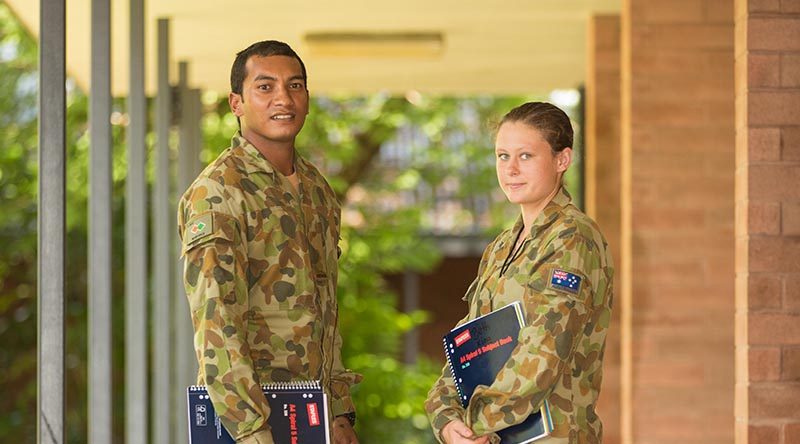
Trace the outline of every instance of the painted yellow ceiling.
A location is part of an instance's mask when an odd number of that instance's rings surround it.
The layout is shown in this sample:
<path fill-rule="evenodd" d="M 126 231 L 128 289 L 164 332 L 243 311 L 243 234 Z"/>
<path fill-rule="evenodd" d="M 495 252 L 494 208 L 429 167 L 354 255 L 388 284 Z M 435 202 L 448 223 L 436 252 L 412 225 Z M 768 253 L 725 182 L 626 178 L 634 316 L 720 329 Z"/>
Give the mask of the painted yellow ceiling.
<path fill-rule="evenodd" d="M 438 94 L 474 94 L 539 93 L 558 88 L 572 88 L 581 84 L 585 76 L 587 18 L 593 14 L 618 13 L 621 0 L 464 0 L 342 1 L 300 0 L 292 2 L 279 2 L 264 0 L 157 0 L 146 4 L 146 30 L 147 88 L 154 90 L 156 76 L 155 57 L 156 19 L 170 18 L 171 32 L 172 79 L 177 79 L 177 61 L 188 61 L 191 86 L 227 94 L 230 66 L 237 51 L 258 40 L 271 39 L 283 40 L 293 46 L 305 61 L 309 75 L 309 87 L 313 93 L 367 93 L 381 91 L 404 93 L 410 90 Z M 397 46 L 385 49 L 369 47 L 359 56 L 350 49 L 313 46 L 306 36 L 322 33 L 382 33 L 386 32 L 442 35 L 440 47 Z M 67 69 L 83 89 L 90 85 L 90 0 L 67 0 Z M 112 0 L 112 82 L 114 95 L 125 95 L 128 81 L 128 0 Z M 39 33 L 39 0 L 4 0 L 35 36 Z"/>

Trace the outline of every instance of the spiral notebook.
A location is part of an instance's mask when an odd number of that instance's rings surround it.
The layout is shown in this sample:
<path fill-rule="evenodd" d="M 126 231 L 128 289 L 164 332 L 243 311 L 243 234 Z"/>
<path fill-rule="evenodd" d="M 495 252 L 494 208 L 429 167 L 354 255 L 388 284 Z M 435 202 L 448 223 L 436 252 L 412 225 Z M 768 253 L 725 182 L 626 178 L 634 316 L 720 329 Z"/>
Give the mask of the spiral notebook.
<path fill-rule="evenodd" d="M 328 406 L 327 397 L 318 381 L 300 381 L 296 382 L 277 383 L 261 386 L 271 410 L 268 420 L 275 442 L 291 444 L 329 444 L 328 421 Z M 219 418 L 216 414 L 205 386 L 189 386 L 187 390 L 188 408 L 189 444 L 235 444 L 234 440 L 222 425 Z"/>
<path fill-rule="evenodd" d="M 521 303 L 517 301 L 504 307 L 472 320 L 453 329 L 443 337 L 445 353 L 462 405 L 466 408 L 477 385 L 491 385 L 500 369 L 506 364 L 517 343 L 517 338 L 524 321 Z M 524 444 L 536 441 L 549 435 L 553 428 L 549 405 L 546 400 L 540 411 L 532 414 L 523 422 L 497 432 L 501 439 L 501 444 Z"/>

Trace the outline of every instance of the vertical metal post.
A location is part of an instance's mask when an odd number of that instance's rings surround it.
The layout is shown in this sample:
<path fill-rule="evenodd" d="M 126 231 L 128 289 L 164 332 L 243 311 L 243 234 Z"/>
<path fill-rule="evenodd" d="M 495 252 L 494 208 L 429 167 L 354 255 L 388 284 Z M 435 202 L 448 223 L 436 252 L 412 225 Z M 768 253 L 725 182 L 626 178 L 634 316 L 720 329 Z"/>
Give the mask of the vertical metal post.
<path fill-rule="evenodd" d="M 130 69 L 128 106 L 129 124 L 127 131 L 128 159 L 128 171 L 126 183 L 125 266 L 125 421 L 126 444 L 144 444 L 148 442 L 148 357 L 147 324 L 148 315 L 147 290 L 148 275 L 147 270 L 147 242 L 148 234 L 146 166 L 147 153 L 146 142 L 146 132 L 147 124 L 145 86 L 145 20 L 144 0 L 130 0 Z"/>
<path fill-rule="evenodd" d="M 170 209 L 169 199 L 170 183 L 170 136 L 172 95 L 169 76 L 169 19 L 158 19 L 157 29 L 158 47 L 157 52 L 158 92 L 156 100 L 156 133 L 157 137 L 154 194 L 154 231 L 153 258 L 154 262 L 153 297 L 153 330 L 152 334 L 153 356 L 152 412 L 154 444 L 169 444 L 172 424 L 171 392 L 171 330 L 170 332 L 173 281 L 171 271 L 173 267 L 171 234 L 175 225 Z"/>
<path fill-rule="evenodd" d="M 64 373 L 65 367 L 65 326 L 64 319 L 65 297 L 65 164 L 66 160 L 65 25 L 65 0 L 40 0 L 39 105 L 39 177 L 38 228 L 38 308 L 37 443 L 65 443 L 64 411 L 65 397 Z"/>
<path fill-rule="evenodd" d="M 193 131 L 195 133 L 191 156 L 192 163 L 191 166 L 191 176 L 197 176 L 202 170 L 204 166 L 201 161 L 200 155 L 203 147 L 204 138 L 203 137 L 202 123 L 204 115 L 203 115 L 202 92 L 200 89 L 192 89 L 190 92 L 190 101 L 192 104 L 193 119 L 189 120 L 195 124 Z"/>
<path fill-rule="evenodd" d="M 89 342 L 88 395 L 89 401 L 88 412 L 89 444 L 106 444 L 112 442 L 112 403 L 111 364 L 112 346 L 111 316 L 112 212 L 112 146 L 110 116 L 111 112 L 111 58 L 110 41 L 111 37 L 110 20 L 111 9 L 110 0 L 92 0 L 91 50 L 92 70 L 91 77 L 90 134 L 91 145 L 90 156 L 89 232 L 88 291 Z"/>
<path fill-rule="evenodd" d="M 183 283 L 183 259 L 178 256 L 176 263 L 174 301 L 174 375 L 173 412 L 181 412 L 185 409 L 186 401 L 186 387 L 192 384 L 194 379 L 192 369 L 192 362 L 196 361 L 192 340 L 193 332 L 188 304 Z M 192 152 L 194 135 L 191 130 L 193 114 L 190 102 L 190 91 L 188 87 L 188 62 L 179 62 L 179 80 L 178 84 L 180 101 L 179 142 L 177 164 L 178 178 L 176 188 L 176 202 L 188 187 L 193 179 L 192 174 Z M 173 442 L 179 443 L 188 442 L 187 427 L 180 427 L 180 416 L 173 430 Z M 176 245 L 179 252 L 181 245 Z M 177 209 L 177 204 L 174 209 L 173 215 Z"/>

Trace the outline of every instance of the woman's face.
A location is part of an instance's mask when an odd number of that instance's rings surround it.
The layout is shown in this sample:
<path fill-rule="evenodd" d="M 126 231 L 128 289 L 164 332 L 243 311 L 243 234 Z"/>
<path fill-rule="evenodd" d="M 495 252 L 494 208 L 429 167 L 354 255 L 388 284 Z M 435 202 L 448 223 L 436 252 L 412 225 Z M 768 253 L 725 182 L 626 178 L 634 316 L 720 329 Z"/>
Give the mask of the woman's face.
<path fill-rule="evenodd" d="M 549 143 L 542 136 L 540 131 L 522 122 L 507 122 L 502 124 L 498 131 L 495 144 L 497 178 L 501 188 L 511 203 L 523 205 L 523 210 L 528 207 L 533 210 L 541 210 L 554 195 L 560 183 L 561 174 L 568 168 L 571 160 L 571 148 L 566 148 L 560 152 L 554 154 Z"/>

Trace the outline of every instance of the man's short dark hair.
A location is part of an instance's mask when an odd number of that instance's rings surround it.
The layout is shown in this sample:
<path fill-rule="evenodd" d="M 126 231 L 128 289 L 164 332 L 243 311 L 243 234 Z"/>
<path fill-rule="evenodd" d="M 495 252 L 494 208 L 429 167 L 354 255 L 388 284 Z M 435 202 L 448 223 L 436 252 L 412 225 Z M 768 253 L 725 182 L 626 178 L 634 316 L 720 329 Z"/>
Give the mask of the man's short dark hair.
<path fill-rule="evenodd" d="M 242 95 L 243 82 L 247 75 L 246 66 L 246 62 L 253 56 L 259 56 L 263 57 L 270 56 L 288 56 L 297 59 L 301 67 L 302 75 L 307 87 L 307 76 L 305 66 L 302 60 L 294 50 L 286 43 L 274 40 L 265 40 L 253 44 L 242 51 L 238 52 L 232 66 L 230 79 L 232 92 L 238 94 Z"/>

